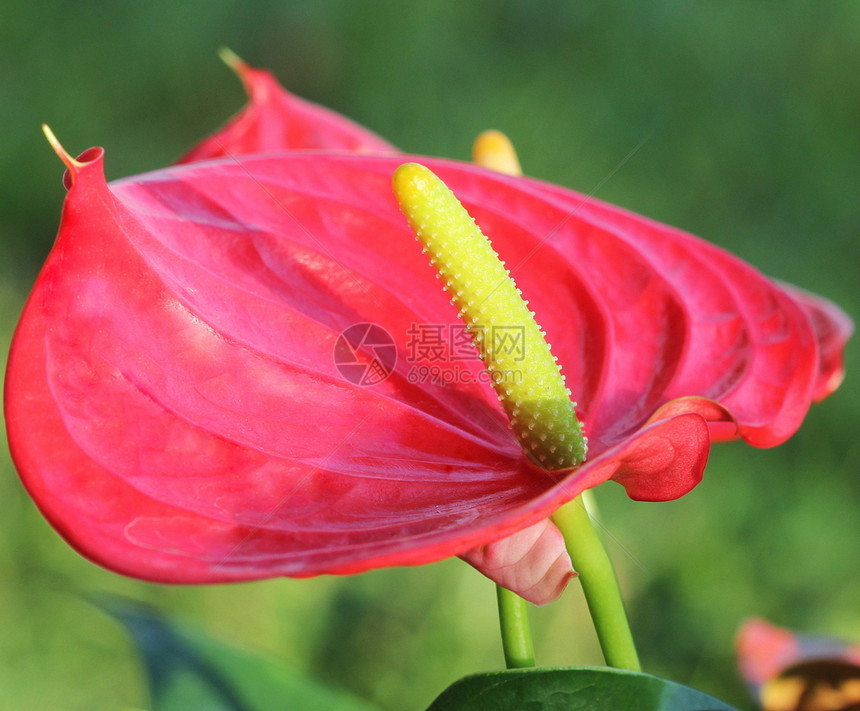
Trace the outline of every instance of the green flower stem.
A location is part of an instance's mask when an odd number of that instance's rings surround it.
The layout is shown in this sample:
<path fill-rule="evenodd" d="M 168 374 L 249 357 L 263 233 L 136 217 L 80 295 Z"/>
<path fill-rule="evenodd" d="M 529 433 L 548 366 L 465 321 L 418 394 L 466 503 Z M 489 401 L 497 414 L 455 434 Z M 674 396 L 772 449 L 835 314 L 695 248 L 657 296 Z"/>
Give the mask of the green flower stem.
<path fill-rule="evenodd" d="M 509 669 L 529 667 L 535 666 L 535 659 L 528 616 L 527 602 L 516 594 L 501 586 L 497 585 L 497 595 L 501 634 L 506 666 Z"/>
<path fill-rule="evenodd" d="M 578 573 L 590 612 L 607 665 L 612 667 L 637 671 L 641 669 L 614 570 L 604 547 L 592 525 L 590 518 L 581 498 L 578 497 L 555 512 L 552 519 L 562 534 L 575 569 Z"/>

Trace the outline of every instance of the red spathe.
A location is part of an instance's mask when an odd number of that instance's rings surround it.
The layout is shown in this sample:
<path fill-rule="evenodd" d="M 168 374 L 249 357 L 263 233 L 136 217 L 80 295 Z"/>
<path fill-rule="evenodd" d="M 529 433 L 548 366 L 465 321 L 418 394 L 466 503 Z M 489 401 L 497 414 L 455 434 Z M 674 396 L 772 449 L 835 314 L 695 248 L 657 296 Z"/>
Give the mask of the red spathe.
<path fill-rule="evenodd" d="M 5 406 L 10 450 L 27 488 L 48 519 L 82 554 L 118 572 L 155 581 L 186 583 L 360 572 L 374 567 L 425 563 L 461 553 L 496 580 L 543 601 L 570 577 L 554 532 L 538 525 L 560 505 L 608 479 L 619 481 L 634 499 L 663 500 L 681 497 L 701 480 L 711 441 L 741 437 L 756 446 L 775 446 L 797 430 L 811 402 L 832 392 L 842 377 L 842 351 L 852 329 L 849 318 L 826 300 L 774 283 L 746 264 L 700 239 L 559 187 L 451 161 L 353 150 L 387 150 L 387 144 L 351 122 L 273 98 L 269 87 L 227 129 L 201 143 L 200 156 L 223 155 L 106 185 L 101 151 L 93 149 L 70 163 L 70 185 L 58 237 L 25 309 L 13 342 L 6 379 Z M 421 161 L 447 182 L 491 240 L 536 314 L 578 404 L 590 442 L 588 461 L 573 471 L 548 473 L 524 457 L 476 358 L 440 364 L 456 377 L 442 382 L 415 377 L 416 357 L 409 340 L 416 327 L 457 328 L 461 323 L 391 195 L 390 176 L 399 163 Z M 350 383 L 337 369 L 333 349 L 340 333 L 357 323 L 375 323 L 391 334 L 398 360 L 389 378 L 371 387 Z M 289 136 L 316 136 L 310 147 L 341 148 L 348 152 L 298 151 Z M 286 152 L 272 153 L 271 135 L 282 135 Z M 305 122 L 298 134 L 284 125 Z"/>

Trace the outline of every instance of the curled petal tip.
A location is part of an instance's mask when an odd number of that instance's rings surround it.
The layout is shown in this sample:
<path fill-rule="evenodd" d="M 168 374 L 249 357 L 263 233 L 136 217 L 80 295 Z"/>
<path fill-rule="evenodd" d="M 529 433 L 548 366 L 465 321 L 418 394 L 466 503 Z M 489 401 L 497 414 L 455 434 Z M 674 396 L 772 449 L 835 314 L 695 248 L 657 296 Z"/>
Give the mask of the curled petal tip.
<path fill-rule="evenodd" d="M 246 63 L 236 54 L 230 49 L 226 47 L 221 47 L 218 51 L 218 55 L 223 62 L 235 72 L 241 74 L 241 70 L 247 67 Z"/>
<path fill-rule="evenodd" d="M 67 169 L 63 178 L 63 182 L 66 189 L 70 189 L 79 175 L 82 168 L 101 157 L 102 153 L 102 149 L 98 148 L 93 148 L 89 149 L 76 158 L 73 158 L 64 148 L 53 132 L 47 124 L 42 124 L 42 130 L 45 136 L 52 148 L 65 165 Z"/>
<path fill-rule="evenodd" d="M 493 581 L 514 592 L 535 605 L 545 605 L 556 599 L 564 590 L 571 579 L 576 576 L 561 533 L 551 521 L 545 520 L 500 540 L 466 552 L 460 557 Z"/>
<path fill-rule="evenodd" d="M 41 128 L 47 140 L 55 152 L 66 165 L 71 170 L 76 162 L 69 153 L 65 150 L 60 142 L 49 126 L 46 124 L 42 124 Z"/>
<path fill-rule="evenodd" d="M 254 69 L 227 47 L 221 47 L 218 52 L 220 58 L 238 77 L 242 83 L 248 97 L 252 100 L 263 101 L 270 97 L 270 83 L 262 77 L 267 76 L 266 72 Z"/>

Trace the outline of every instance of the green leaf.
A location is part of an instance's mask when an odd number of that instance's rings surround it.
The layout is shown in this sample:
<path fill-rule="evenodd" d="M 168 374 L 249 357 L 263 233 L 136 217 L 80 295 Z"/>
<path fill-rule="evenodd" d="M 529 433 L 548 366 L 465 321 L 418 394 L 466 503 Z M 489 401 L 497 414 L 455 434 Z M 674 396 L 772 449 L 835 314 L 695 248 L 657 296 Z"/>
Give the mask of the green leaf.
<path fill-rule="evenodd" d="M 428 711 L 542 711 L 582 710 L 599 711 L 735 711 L 733 708 L 702 692 L 646 674 L 607 668 L 579 667 L 540 667 L 525 669 L 516 669 L 473 675 L 459 680 L 447 689 L 431 704 Z"/>
<path fill-rule="evenodd" d="M 151 609 L 124 599 L 112 596 L 100 596 L 96 602 L 97 606 L 114 616 L 125 626 L 142 656 L 149 681 L 153 711 L 187 711 L 192 708 L 211 711 L 379 711 L 360 699 L 326 688 L 311 680 L 290 672 L 269 660 L 215 641 L 200 633 L 175 624 Z"/>

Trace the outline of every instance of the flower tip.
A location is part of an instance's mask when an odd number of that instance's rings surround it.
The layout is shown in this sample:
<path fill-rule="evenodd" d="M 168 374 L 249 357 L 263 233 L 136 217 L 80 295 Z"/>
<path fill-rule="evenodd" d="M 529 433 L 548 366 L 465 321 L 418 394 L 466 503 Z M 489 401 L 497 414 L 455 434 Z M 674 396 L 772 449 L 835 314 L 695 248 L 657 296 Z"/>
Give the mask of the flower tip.
<path fill-rule="evenodd" d="M 47 140 L 54 151 L 61 160 L 66 165 L 66 171 L 63 177 L 63 183 L 67 190 L 73 185 L 80 169 L 84 163 L 72 157 L 64 148 L 56 136 L 47 124 L 42 124 L 42 130 Z"/>
<path fill-rule="evenodd" d="M 480 166 L 505 174 L 515 176 L 521 176 L 522 172 L 518 157 L 511 141 L 503 132 L 493 129 L 482 132 L 475 141 L 472 150 L 473 161 Z"/>
<path fill-rule="evenodd" d="M 404 185 L 420 177 L 425 177 L 432 174 L 430 170 L 421 164 L 412 162 L 399 165 L 395 170 L 393 176 L 393 182 L 395 186 Z"/>
<path fill-rule="evenodd" d="M 426 196 L 428 188 L 437 183 L 442 187 L 445 187 L 434 173 L 421 164 L 412 162 L 402 164 L 396 168 L 392 176 L 392 186 L 396 197 L 403 210 L 408 214 L 411 207 L 418 203 L 422 202 L 422 196 Z"/>
<path fill-rule="evenodd" d="M 50 145 L 55 152 L 66 165 L 70 167 L 74 160 L 65 150 L 51 129 L 47 124 L 41 124 L 42 131 Z"/>
<path fill-rule="evenodd" d="M 93 164 L 98 165 L 102 181 L 104 176 L 101 166 L 104 150 L 99 147 L 93 147 L 88 149 L 75 158 L 66 151 L 53 132 L 47 124 L 42 124 L 42 130 L 51 147 L 66 166 L 66 170 L 63 177 L 63 184 L 67 190 L 71 189 L 82 170 Z"/>
<path fill-rule="evenodd" d="M 220 47 L 218 51 L 219 58 L 231 69 L 238 74 L 248 65 L 236 54 L 230 49 L 226 47 Z"/>
<path fill-rule="evenodd" d="M 222 47 L 217 51 L 220 58 L 238 77 L 242 83 L 248 97 L 253 100 L 261 101 L 265 99 L 269 92 L 269 82 L 261 81 L 259 77 L 262 73 L 258 70 L 254 69 L 227 47 Z"/>

